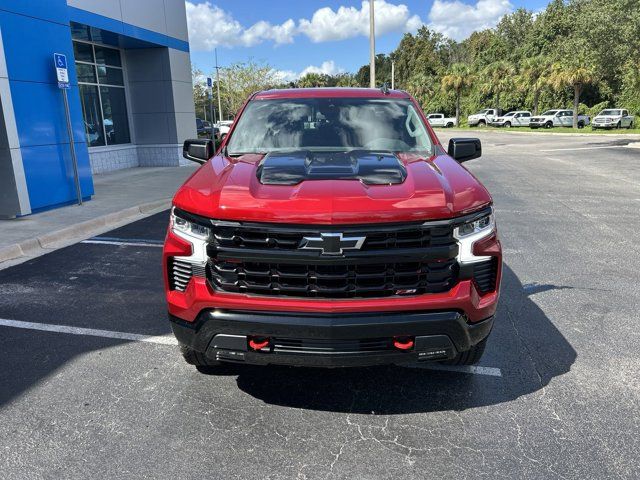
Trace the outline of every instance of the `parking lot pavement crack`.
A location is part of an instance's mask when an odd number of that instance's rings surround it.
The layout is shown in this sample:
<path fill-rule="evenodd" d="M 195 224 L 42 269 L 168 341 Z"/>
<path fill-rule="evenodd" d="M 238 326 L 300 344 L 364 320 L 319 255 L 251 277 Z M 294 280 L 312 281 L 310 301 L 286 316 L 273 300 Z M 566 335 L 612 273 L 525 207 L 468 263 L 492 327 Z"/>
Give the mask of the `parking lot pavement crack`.
<path fill-rule="evenodd" d="M 505 304 L 505 308 L 507 317 L 522 348 L 531 363 L 539 384 L 542 391 L 542 397 L 546 396 L 545 384 L 537 363 L 528 345 L 528 342 L 523 337 L 519 329 L 515 320 L 516 316 L 516 313 L 511 311 L 509 304 Z M 521 315 L 523 303 L 520 299 L 519 303 L 520 307 L 517 313 L 518 317 Z"/>

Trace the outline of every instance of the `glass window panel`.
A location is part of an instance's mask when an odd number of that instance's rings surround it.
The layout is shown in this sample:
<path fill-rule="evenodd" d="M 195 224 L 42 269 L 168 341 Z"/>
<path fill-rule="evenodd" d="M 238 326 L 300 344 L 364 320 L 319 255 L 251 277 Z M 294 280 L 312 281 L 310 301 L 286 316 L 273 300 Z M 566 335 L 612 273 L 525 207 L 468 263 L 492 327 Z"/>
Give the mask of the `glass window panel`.
<path fill-rule="evenodd" d="M 95 49 L 96 59 L 96 63 L 101 64 L 120 67 L 122 66 L 120 54 L 119 50 L 104 47 L 95 45 Z"/>
<path fill-rule="evenodd" d="M 76 69 L 78 80 L 78 82 L 96 83 L 96 79 L 95 66 L 87 64 L 76 63 Z"/>
<path fill-rule="evenodd" d="M 104 121 L 107 139 L 107 144 L 111 145 L 115 144 L 130 143 L 129 129 L 124 88 L 106 87 L 100 87 L 102 102 Z"/>
<path fill-rule="evenodd" d="M 103 84 L 116 85 L 124 85 L 123 75 L 123 71 L 121 69 L 99 66 L 96 68 L 98 69 L 99 83 Z"/>
<path fill-rule="evenodd" d="M 78 42 L 73 42 L 74 56 L 76 61 L 81 61 L 94 63 L 92 46 L 89 44 Z"/>
<path fill-rule="evenodd" d="M 79 85 L 80 93 L 87 144 L 90 146 L 98 146 L 105 145 L 103 125 L 102 121 L 98 91 L 98 87 L 91 85 Z"/>
<path fill-rule="evenodd" d="M 76 39 L 89 41 L 91 40 L 90 27 L 80 24 L 71 21 L 71 35 L 73 39 Z"/>

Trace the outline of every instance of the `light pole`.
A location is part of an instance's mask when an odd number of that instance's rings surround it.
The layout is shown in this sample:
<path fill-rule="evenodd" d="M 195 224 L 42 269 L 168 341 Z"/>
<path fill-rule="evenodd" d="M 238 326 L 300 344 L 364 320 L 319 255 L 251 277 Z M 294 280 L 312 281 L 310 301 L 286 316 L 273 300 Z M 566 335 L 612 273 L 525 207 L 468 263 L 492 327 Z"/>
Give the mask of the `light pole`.
<path fill-rule="evenodd" d="M 223 118 L 222 110 L 221 105 L 220 88 L 220 84 L 219 69 L 217 57 L 217 47 L 215 50 L 215 58 L 216 78 L 217 90 L 218 102 L 219 114 L 220 122 L 222 122 Z"/>
<path fill-rule="evenodd" d="M 391 72 L 391 89 L 394 90 L 395 88 L 395 60 L 392 59 Z"/>
<path fill-rule="evenodd" d="M 376 88 L 375 69 L 375 30 L 374 9 L 375 0 L 369 0 L 370 12 L 370 88 Z"/>

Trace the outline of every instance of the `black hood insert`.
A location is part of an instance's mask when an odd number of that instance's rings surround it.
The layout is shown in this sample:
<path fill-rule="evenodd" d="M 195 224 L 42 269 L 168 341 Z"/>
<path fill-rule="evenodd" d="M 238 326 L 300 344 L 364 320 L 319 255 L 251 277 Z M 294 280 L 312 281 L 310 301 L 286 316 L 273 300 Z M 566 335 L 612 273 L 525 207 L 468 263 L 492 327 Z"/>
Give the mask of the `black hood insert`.
<path fill-rule="evenodd" d="M 266 155 L 261 161 L 257 170 L 257 176 L 261 184 L 270 185 L 295 185 L 307 180 L 359 180 L 368 185 L 385 185 L 400 184 L 405 181 L 407 173 L 405 167 L 395 154 L 388 152 L 376 152 L 364 150 L 355 150 L 344 152 L 313 152 L 305 150 L 290 152 L 273 152 Z"/>

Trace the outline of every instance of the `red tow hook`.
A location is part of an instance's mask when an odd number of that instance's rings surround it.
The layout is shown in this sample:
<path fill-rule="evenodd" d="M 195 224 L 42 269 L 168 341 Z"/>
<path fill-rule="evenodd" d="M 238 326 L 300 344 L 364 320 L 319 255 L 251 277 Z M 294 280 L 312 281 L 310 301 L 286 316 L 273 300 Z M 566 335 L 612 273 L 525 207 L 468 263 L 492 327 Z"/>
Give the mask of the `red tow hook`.
<path fill-rule="evenodd" d="M 265 337 L 249 337 L 248 344 L 250 349 L 257 351 L 269 346 L 270 342 L 269 338 Z"/>
<path fill-rule="evenodd" d="M 394 347 L 400 350 L 408 350 L 412 349 L 414 345 L 414 341 L 413 337 L 403 336 L 399 336 L 401 337 L 394 337 L 393 339 L 393 343 Z"/>

